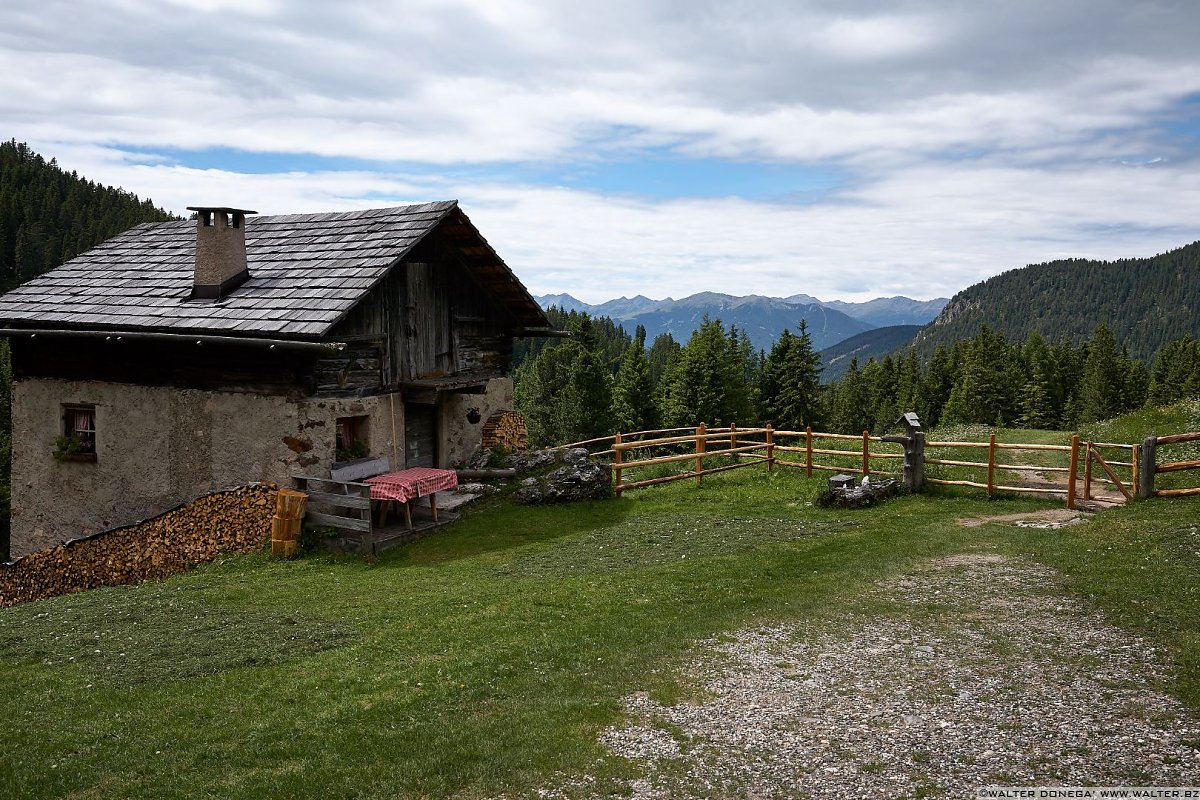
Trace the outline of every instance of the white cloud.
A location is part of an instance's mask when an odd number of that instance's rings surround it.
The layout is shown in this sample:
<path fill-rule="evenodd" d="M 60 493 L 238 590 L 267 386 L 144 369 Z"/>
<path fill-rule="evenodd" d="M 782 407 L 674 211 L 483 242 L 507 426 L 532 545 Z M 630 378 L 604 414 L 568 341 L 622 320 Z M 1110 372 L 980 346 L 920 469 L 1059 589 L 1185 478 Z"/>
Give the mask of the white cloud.
<path fill-rule="evenodd" d="M 1200 93 L 1200 59 L 1193 44 L 1200 4 L 1090 0 L 879 3 L 875 0 L 610 0 L 604 3 L 485 0 L 176 2 L 9 0 L 0 37 L 0 110 L 7 132 L 91 178 L 118 184 L 177 210 L 199 203 L 232 203 L 270 212 L 306 211 L 458 197 L 488 237 L 535 291 L 569 291 L 591 301 L 616 294 L 680 295 L 703 289 L 848 298 L 900 293 L 923 297 L 946 294 L 1002 269 L 1059 256 L 1142 256 L 1196 239 L 1200 195 L 1194 139 L 1170 137 L 1157 125 Z M 431 166 L 585 164 L 599 174 L 608 158 L 664 150 L 694 158 L 835 168 L 847 181 L 808 206 L 739 199 L 714 185 L 711 199 L 653 199 L 525 183 L 481 183 L 371 168 L 262 174 L 186 169 L 155 153 L 218 147 L 272 154 L 304 154 Z"/>
<path fill-rule="evenodd" d="M 175 210 L 198 204 L 234 204 L 268 213 L 319 211 L 455 198 L 533 293 L 568 292 L 593 303 L 619 295 L 682 296 L 704 290 L 784 296 L 801 292 L 827 299 L 861 300 L 876 296 L 901 294 L 923 299 L 947 295 L 1005 269 L 1062 257 L 1114 258 L 1151 255 L 1186 243 L 1195 233 L 1200 213 L 1200 194 L 1192 188 L 1194 169 L 1160 164 L 1136 169 L 1109 162 L 1086 169 L 1043 170 L 989 163 L 921 165 L 898 170 L 886 179 L 844 191 L 835 204 L 785 205 L 730 198 L 654 201 L 539 186 L 471 183 L 364 172 L 337 172 L 252 175 L 160 165 L 131 165 L 109 150 L 80 150 L 67 154 L 89 174 L 146 193 Z"/>

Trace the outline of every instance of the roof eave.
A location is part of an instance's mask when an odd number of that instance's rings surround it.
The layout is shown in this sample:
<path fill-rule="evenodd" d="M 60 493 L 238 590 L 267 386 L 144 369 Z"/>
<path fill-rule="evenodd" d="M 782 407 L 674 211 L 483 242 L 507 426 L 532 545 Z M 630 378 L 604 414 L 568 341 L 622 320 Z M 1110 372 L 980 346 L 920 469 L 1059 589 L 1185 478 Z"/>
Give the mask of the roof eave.
<path fill-rule="evenodd" d="M 172 333 L 140 330 L 43 328 L 39 327 L 1 327 L 0 338 L 74 337 L 79 338 L 102 338 L 109 341 L 156 341 L 198 345 L 213 344 L 244 346 L 261 346 L 270 349 L 292 349 L 322 352 L 343 350 L 347 346 L 345 342 L 238 336 L 197 333 Z"/>

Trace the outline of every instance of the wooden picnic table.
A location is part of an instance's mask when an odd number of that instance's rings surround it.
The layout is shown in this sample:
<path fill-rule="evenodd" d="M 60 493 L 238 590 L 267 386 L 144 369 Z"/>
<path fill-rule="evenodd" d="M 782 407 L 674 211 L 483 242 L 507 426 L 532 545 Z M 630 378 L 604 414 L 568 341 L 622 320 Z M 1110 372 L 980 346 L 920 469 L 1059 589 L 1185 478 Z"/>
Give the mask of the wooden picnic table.
<path fill-rule="evenodd" d="M 422 467 L 415 467 L 397 471 L 385 473 L 366 479 L 365 483 L 370 485 L 370 499 L 381 501 L 379 507 L 379 526 L 384 524 L 390 504 L 398 501 L 405 504 L 406 524 L 412 528 L 411 500 L 429 495 L 433 522 L 437 522 L 436 492 L 453 488 L 458 485 L 457 475 L 455 471 Z"/>

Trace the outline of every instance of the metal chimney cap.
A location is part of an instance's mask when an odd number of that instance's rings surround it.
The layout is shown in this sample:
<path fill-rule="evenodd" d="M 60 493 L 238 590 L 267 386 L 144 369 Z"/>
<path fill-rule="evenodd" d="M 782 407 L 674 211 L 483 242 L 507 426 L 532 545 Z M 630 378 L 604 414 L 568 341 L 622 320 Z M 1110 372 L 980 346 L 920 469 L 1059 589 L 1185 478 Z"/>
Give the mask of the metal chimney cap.
<path fill-rule="evenodd" d="M 253 215 L 258 213 L 257 211 L 227 207 L 204 206 L 196 207 L 188 206 L 186 210 L 200 212 L 221 212 L 248 215 Z"/>

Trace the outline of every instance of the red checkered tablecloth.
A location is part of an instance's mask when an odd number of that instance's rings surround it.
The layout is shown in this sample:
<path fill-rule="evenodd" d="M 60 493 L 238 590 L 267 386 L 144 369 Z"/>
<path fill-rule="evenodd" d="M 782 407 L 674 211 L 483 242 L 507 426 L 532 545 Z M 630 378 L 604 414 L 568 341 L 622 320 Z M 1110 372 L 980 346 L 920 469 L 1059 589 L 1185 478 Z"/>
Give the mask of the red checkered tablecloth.
<path fill-rule="evenodd" d="M 419 467 L 416 467 L 367 478 L 365 482 L 371 485 L 371 498 L 378 500 L 393 500 L 404 502 L 439 491 L 456 487 L 458 483 L 456 471 Z"/>

